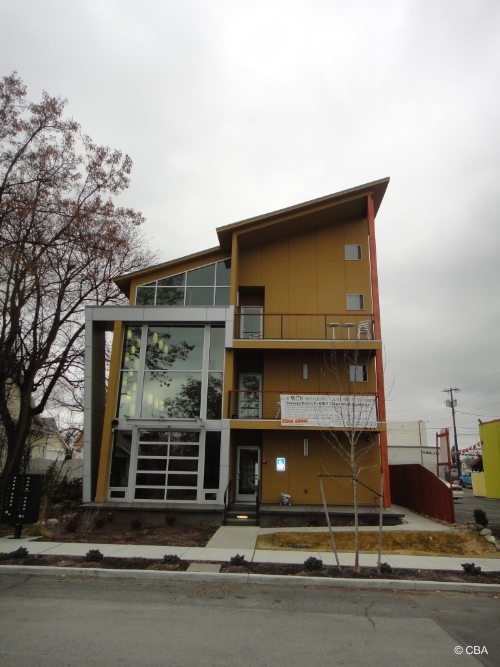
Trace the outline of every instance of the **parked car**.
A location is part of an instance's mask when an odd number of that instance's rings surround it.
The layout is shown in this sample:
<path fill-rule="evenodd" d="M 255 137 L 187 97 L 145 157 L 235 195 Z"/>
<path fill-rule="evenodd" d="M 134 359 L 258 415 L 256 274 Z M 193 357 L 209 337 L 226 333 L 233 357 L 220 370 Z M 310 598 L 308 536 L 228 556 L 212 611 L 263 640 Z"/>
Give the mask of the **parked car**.
<path fill-rule="evenodd" d="M 466 473 L 461 475 L 459 479 L 459 483 L 462 487 L 467 488 L 472 488 L 472 480 L 471 475 L 470 473 Z"/>
<path fill-rule="evenodd" d="M 452 491 L 452 495 L 454 500 L 460 499 L 464 498 L 464 492 L 462 486 L 454 482 L 453 483 L 449 482 L 445 482 L 445 483 Z"/>

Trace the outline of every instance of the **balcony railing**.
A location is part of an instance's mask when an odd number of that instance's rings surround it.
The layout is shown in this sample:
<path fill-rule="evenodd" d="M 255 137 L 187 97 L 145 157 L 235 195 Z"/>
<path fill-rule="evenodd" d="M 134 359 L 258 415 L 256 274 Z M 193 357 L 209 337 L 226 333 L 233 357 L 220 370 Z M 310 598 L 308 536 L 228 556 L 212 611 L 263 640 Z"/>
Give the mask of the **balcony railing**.
<path fill-rule="evenodd" d="M 281 394 L 306 395 L 306 392 L 289 390 L 229 390 L 229 418 L 244 420 L 274 420 L 281 421 Z M 352 426 L 353 417 L 357 420 L 358 424 L 368 427 L 368 423 L 377 419 L 377 406 L 375 394 L 350 394 L 345 396 L 349 404 L 343 408 L 345 419 L 341 420 L 346 427 Z M 361 407 L 353 413 L 353 402 L 359 400 L 371 401 L 372 408 L 368 408 L 368 413 L 363 413 Z M 339 392 L 308 392 L 312 395 L 331 396 L 339 397 Z"/>
<path fill-rule="evenodd" d="M 292 313 L 272 313 L 260 312 L 259 307 L 247 307 L 244 312 L 240 312 L 235 315 L 235 322 L 234 339 L 240 339 L 307 340 L 336 340 L 340 341 L 359 340 L 374 340 L 373 316 L 369 314 L 335 313 L 328 314 Z"/>

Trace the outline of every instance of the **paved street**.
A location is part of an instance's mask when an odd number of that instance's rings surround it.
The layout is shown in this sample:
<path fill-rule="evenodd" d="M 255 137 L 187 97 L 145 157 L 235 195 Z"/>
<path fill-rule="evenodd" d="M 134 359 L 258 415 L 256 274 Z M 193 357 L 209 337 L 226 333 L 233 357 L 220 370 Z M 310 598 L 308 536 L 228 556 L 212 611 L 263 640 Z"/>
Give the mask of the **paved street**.
<path fill-rule="evenodd" d="M 474 515 L 473 513 L 475 509 L 483 509 L 485 512 L 490 524 L 496 525 L 500 525 L 500 499 L 491 499 L 473 496 L 472 489 L 464 489 L 464 498 L 454 502 L 456 522 L 465 524 L 474 520 Z"/>
<path fill-rule="evenodd" d="M 22 666 L 164 665 L 257 666 L 263 665 L 282 666 L 366 665 L 453 666 L 498 665 L 500 661 L 500 602 L 497 595 L 464 593 L 403 593 L 276 586 L 130 580 L 104 580 L 7 574 L 0 576 L 0 664 Z"/>

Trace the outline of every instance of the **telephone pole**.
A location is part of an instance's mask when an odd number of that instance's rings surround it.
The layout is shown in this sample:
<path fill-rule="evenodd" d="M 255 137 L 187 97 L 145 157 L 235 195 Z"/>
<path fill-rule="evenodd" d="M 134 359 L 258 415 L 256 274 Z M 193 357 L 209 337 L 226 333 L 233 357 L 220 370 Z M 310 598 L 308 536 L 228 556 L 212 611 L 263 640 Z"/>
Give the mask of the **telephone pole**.
<path fill-rule="evenodd" d="M 442 391 L 450 394 L 450 399 L 446 400 L 446 406 L 451 407 L 452 413 L 452 417 L 454 438 L 454 442 L 455 464 L 458 476 L 460 479 L 461 469 L 459 451 L 458 446 L 456 426 L 455 415 L 455 407 L 457 403 L 456 399 L 454 399 L 453 392 L 459 392 L 460 388 L 453 388 L 443 389 Z"/>

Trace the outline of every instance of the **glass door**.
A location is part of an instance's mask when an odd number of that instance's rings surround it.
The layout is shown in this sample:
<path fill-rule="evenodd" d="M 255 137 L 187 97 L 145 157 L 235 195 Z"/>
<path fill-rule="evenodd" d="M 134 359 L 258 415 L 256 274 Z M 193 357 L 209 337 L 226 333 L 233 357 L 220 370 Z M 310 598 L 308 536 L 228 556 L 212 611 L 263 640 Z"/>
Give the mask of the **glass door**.
<path fill-rule="evenodd" d="M 238 409 L 238 419 L 262 419 L 262 374 L 241 374 L 239 378 Z"/>
<path fill-rule="evenodd" d="M 263 306 L 241 306 L 240 329 L 241 327 L 240 336 L 243 339 L 261 339 L 263 336 Z"/>
<path fill-rule="evenodd" d="M 239 446 L 237 452 L 237 479 L 236 500 L 241 501 L 254 502 L 256 498 L 257 485 L 260 477 L 260 450 L 258 447 L 246 446 Z"/>

